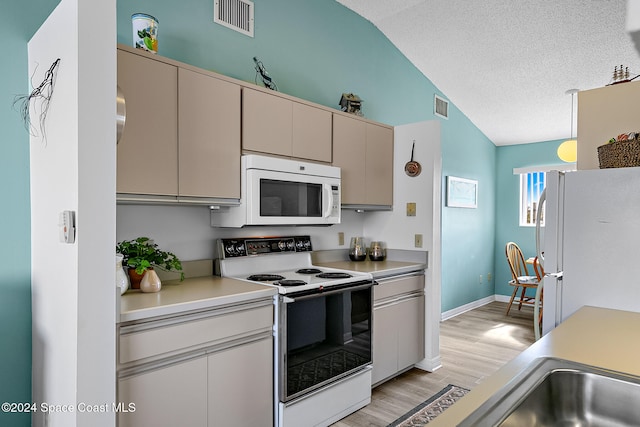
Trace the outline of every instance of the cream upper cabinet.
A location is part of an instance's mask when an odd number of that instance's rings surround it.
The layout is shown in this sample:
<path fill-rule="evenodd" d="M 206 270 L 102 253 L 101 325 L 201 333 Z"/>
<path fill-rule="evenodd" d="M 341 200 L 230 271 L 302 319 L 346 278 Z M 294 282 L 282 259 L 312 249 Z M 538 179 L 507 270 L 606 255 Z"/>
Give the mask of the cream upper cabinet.
<path fill-rule="evenodd" d="M 156 61 L 128 52 L 118 50 L 117 67 L 118 82 L 126 101 L 126 124 L 117 148 L 117 193 L 125 193 L 159 195 L 178 195 L 178 165 L 176 160 L 178 153 L 177 94 L 177 67 L 162 62 Z"/>
<path fill-rule="evenodd" d="M 606 144 L 609 139 L 623 133 L 636 132 L 640 129 L 640 116 L 636 102 L 640 95 L 640 82 L 629 82 L 578 92 L 577 128 L 578 145 L 577 160 L 577 169 L 599 169 L 597 147 Z"/>
<path fill-rule="evenodd" d="M 242 146 L 244 150 L 325 162 L 331 162 L 331 112 L 272 94 L 248 88 L 243 88 L 242 125 L 243 132 L 242 139 Z"/>
<path fill-rule="evenodd" d="M 365 174 L 367 183 L 366 188 L 366 203 L 373 205 L 382 205 L 389 206 L 393 205 L 393 130 L 387 127 L 366 123 L 366 170 Z"/>
<path fill-rule="evenodd" d="M 331 112 L 296 102 L 292 102 L 293 109 L 292 156 L 297 158 L 322 161 L 330 163 L 332 159 L 332 114 Z"/>
<path fill-rule="evenodd" d="M 208 203 L 212 201 L 236 200 L 240 198 L 241 112 L 241 92 L 240 85 L 188 67 L 164 58 L 147 56 L 121 48 L 118 51 L 118 83 L 126 101 L 126 122 L 117 150 L 117 191 L 120 199 L 136 201 L 140 195 L 144 201 L 153 200 L 144 197 L 155 196 L 160 202 L 177 202 Z"/>
<path fill-rule="evenodd" d="M 179 119 L 178 172 L 179 196 L 200 197 L 240 198 L 240 175 L 241 127 L 240 86 L 189 70 L 179 68 L 178 73 L 178 115 Z"/>
<path fill-rule="evenodd" d="M 342 204 L 347 205 L 360 205 L 390 208 L 393 203 L 393 128 L 356 117 L 350 117 L 293 97 L 245 86 L 240 82 L 166 58 L 141 52 L 121 45 L 118 49 L 118 83 L 126 102 L 126 122 L 117 150 L 117 191 L 119 200 L 150 202 L 181 202 L 217 204 L 237 203 L 240 196 L 240 162 L 242 150 L 333 164 L 342 168 Z"/>
<path fill-rule="evenodd" d="M 242 149 L 285 156 L 291 156 L 292 126 L 292 110 L 291 101 L 280 97 L 243 87 L 242 94 L 243 103 L 242 110 L 242 128 L 243 132 L 242 139 Z"/>
<path fill-rule="evenodd" d="M 333 165 L 341 168 L 342 176 L 342 203 L 348 205 L 363 205 L 392 206 L 393 202 L 393 129 L 385 126 L 373 124 L 360 119 L 347 117 L 343 115 L 334 114 L 333 121 Z"/>
<path fill-rule="evenodd" d="M 333 120 L 333 165 L 341 168 L 341 196 L 343 204 L 366 204 L 365 156 L 366 150 L 366 127 L 365 122 L 338 115 L 334 115 Z"/>

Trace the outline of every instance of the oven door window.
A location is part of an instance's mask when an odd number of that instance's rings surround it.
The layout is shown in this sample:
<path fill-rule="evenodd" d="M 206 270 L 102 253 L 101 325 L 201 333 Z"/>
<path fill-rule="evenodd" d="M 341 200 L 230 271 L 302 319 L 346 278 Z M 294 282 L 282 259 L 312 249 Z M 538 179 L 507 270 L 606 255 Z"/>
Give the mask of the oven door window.
<path fill-rule="evenodd" d="M 286 304 L 286 367 L 284 400 L 289 400 L 329 383 L 371 363 L 371 287 L 355 291 L 346 290 L 340 293 L 301 300 Z"/>
<path fill-rule="evenodd" d="M 265 179 L 260 179 L 260 216 L 265 217 L 322 217 L 322 184 Z"/>

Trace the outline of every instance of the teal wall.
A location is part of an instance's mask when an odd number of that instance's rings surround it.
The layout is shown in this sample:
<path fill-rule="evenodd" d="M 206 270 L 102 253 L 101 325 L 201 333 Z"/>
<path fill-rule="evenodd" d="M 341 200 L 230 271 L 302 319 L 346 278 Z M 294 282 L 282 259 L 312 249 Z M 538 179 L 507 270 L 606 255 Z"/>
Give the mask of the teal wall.
<path fill-rule="evenodd" d="M 442 308 L 443 312 L 494 294 L 494 250 L 496 195 L 495 169 L 496 165 L 496 146 L 491 142 L 474 126 L 462 117 L 457 110 L 451 113 L 449 126 L 443 127 L 443 201 L 446 200 L 446 177 L 451 176 L 478 180 L 478 205 L 477 209 L 448 207 L 444 201 L 442 212 Z M 488 273 L 491 273 L 492 281 L 488 281 Z"/>
<path fill-rule="evenodd" d="M 519 175 L 513 175 L 513 169 L 522 167 L 558 165 L 563 163 L 557 156 L 557 148 L 564 140 L 556 140 L 529 144 L 497 147 L 496 181 L 497 185 L 496 233 L 495 246 L 496 274 L 495 293 L 501 295 L 510 295 L 514 289 L 507 284 L 511 277 L 505 254 L 505 246 L 507 242 L 512 241 L 516 242 L 522 250 L 525 257 L 534 257 L 536 252 L 535 237 L 535 227 L 519 227 Z M 534 274 L 532 269 L 529 274 Z"/>
<path fill-rule="evenodd" d="M 131 14 L 144 11 L 159 20 L 158 54 L 245 81 L 254 82 L 256 75 L 252 58 L 256 56 L 262 61 L 281 92 L 336 109 L 343 91 L 357 93 L 364 101 L 363 111 L 368 118 L 394 125 L 433 118 L 432 105 L 435 88 L 374 26 L 335 1 L 302 2 L 290 0 L 271 0 L 267 2 L 255 2 L 255 38 L 250 38 L 213 22 L 213 0 L 185 0 L 178 3 L 168 0 L 143 0 L 134 3 L 122 0 L 117 2 L 118 18 L 118 42 L 132 46 Z"/>
<path fill-rule="evenodd" d="M 0 56 L 4 60 L 0 72 L 0 182 L 3 182 L 3 203 L 0 212 L 0 223 L 4 225 L 0 247 L 1 272 L 0 279 L 0 402 L 31 402 L 31 326 L 30 221 L 29 170 L 29 136 L 22 123 L 19 115 L 13 107 L 14 96 L 29 93 L 27 53 L 27 42 L 60 0 L 3 0 L 0 9 Z M 27 426 L 31 424 L 30 414 L 15 414 L 0 412 L 0 426 Z"/>
<path fill-rule="evenodd" d="M 433 119 L 433 93 L 443 94 L 402 55 L 377 28 L 335 1 L 301 2 L 290 0 L 272 0 L 267 3 L 255 2 L 255 37 L 251 38 L 213 23 L 213 0 L 186 0 L 180 4 L 167 0 L 143 0 L 135 3 L 119 0 L 118 5 L 118 42 L 128 45 L 132 44 L 131 14 L 141 12 L 151 14 L 159 20 L 159 54 L 239 79 L 254 82 L 255 74 L 252 56 L 260 58 L 282 92 L 335 108 L 343 92 L 356 92 L 364 101 L 363 111 L 368 118 L 393 125 L 397 125 Z M 478 179 L 480 183 L 480 206 L 473 210 L 445 208 L 443 215 L 442 291 L 443 311 L 483 297 L 493 294 L 493 283 L 478 284 L 479 275 L 492 272 L 494 264 L 495 160 L 496 148 L 454 105 L 450 105 L 450 119 L 442 121 L 443 174 Z"/>

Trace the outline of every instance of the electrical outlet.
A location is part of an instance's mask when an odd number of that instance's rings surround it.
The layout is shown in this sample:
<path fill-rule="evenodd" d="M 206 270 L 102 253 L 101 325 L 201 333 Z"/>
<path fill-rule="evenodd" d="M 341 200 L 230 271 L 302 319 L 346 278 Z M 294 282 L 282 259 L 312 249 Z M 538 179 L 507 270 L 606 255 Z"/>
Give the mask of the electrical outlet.
<path fill-rule="evenodd" d="M 490 282 L 491 282 L 492 276 L 492 274 L 491 273 L 487 273 L 487 281 Z"/>
<path fill-rule="evenodd" d="M 344 232 L 338 232 L 338 242 L 339 246 L 343 246 L 344 244 Z"/>
<path fill-rule="evenodd" d="M 483 275 L 479 275 L 479 284 L 483 284 Z"/>
<path fill-rule="evenodd" d="M 406 215 L 409 216 L 416 216 L 416 203 L 414 202 L 410 202 L 406 204 Z"/>
<path fill-rule="evenodd" d="M 417 248 L 421 248 L 423 245 L 423 235 L 421 234 L 415 234 L 414 238 L 415 242 L 414 246 Z"/>

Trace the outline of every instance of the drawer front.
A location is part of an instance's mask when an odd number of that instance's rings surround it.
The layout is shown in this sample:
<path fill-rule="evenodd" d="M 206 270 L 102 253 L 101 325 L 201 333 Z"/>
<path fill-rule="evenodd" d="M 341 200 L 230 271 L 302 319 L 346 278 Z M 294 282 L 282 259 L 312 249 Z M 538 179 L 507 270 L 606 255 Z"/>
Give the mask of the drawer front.
<path fill-rule="evenodd" d="M 373 287 L 374 295 L 374 301 L 382 300 L 391 297 L 411 292 L 423 290 L 425 285 L 425 275 L 416 275 L 414 276 L 407 276 L 395 278 L 380 280 L 377 285 Z"/>
<path fill-rule="evenodd" d="M 254 333 L 261 330 L 271 328 L 273 323 L 273 305 L 216 315 L 212 313 L 211 317 L 171 324 L 164 324 L 155 328 L 151 327 L 144 330 L 120 334 L 119 341 L 119 363 L 123 364 L 164 354 L 197 349 L 213 343 L 219 343 Z"/>

